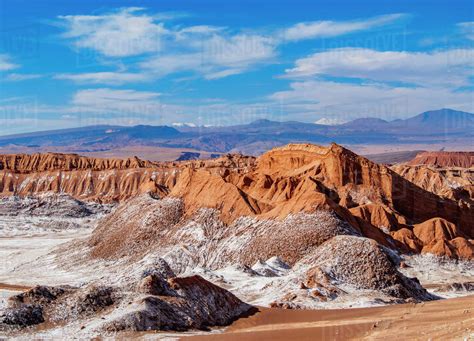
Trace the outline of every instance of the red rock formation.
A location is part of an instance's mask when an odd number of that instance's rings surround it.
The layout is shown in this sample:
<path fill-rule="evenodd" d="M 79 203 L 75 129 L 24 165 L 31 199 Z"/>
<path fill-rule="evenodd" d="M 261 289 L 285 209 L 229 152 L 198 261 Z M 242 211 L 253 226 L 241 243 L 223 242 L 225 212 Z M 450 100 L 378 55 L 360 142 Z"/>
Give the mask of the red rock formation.
<path fill-rule="evenodd" d="M 181 199 L 183 203 L 183 217 L 190 217 L 203 207 L 215 209 L 220 212 L 220 217 L 225 224 L 230 224 L 240 217 L 247 216 L 263 219 L 285 219 L 290 213 L 313 212 L 317 209 L 331 210 L 365 236 L 376 240 L 384 245 L 416 250 L 428 243 L 405 231 L 398 234 L 394 241 L 388 232 L 394 232 L 411 224 L 419 224 L 434 218 L 442 218 L 456 227 L 457 235 L 466 238 L 473 238 L 474 211 L 468 206 L 434 194 L 412 183 L 385 166 L 376 164 L 336 144 L 325 147 L 306 144 L 292 144 L 274 149 L 256 159 L 239 155 L 229 155 L 215 160 L 159 163 L 146 162 L 136 158 L 124 160 L 109 160 L 57 154 L 5 156 L 1 157 L 0 192 L 4 195 L 26 195 L 49 191 L 66 193 L 82 200 L 94 200 L 104 202 L 121 201 L 145 192 L 150 192 L 161 197 L 169 196 Z M 386 227 L 388 231 L 382 231 L 377 227 Z"/>
<path fill-rule="evenodd" d="M 82 200 L 91 200 L 101 202 L 111 202 L 122 201 L 145 192 L 153 192 L 162 196 L 166 195 L 175 184 L 179 175 L 183 169 L 195 169 L 206 168 L 211 173 L 218 174 L 227 168 L 237 171 L 250 165 L 254 162 L 254 158 L 249 157 L 229 156 L 218 159 L 205 161 L 193 161 L 180 163 L 174 162 L 155 163 L 134 158 L 124 159 L 103 159 L 83 157 L 73 154 L 35 154 L 31 155 L 22 154 L 18 155 L 0 155 L 0 195 L 5 196 L 13 195 L 24 196 L 50 192 L 65 193 Z"/>
<path fill-rule="evenodd" d="M 91 158 L 74 154 L 45 153 L 43 154 L 22 154 L 0 155 L 0 170 L 9 170 L 18 173 L 25 174 L 39 172 L 59 170 L 65 171 L 80 170 L 87 170 L 98 171 L 116 169 L 149 168 L 156 165 L 156 163 L 141 160 L 136 157 L 125 159 L 107 159 Z"/>
<path fill-rule="evenodd" d="M 453 224 L 441 218 L 434 218 L 420 224 L 414 225 L 413 232 L 419 241 L 423 244 L 422 253 L 431 253 L 441 256 L 445 256 L 453 258 L 460 258 L 469 259 L 473 257 L 474 253 L 474 245 L 462 231 Z"/>
<path fill-rule="evenodd" d="M 426 165 L 438 167 L 456 167 L 467 168 L 474 167 L 474 152 L 455 152 L 439 151 L 437 152 L 422 152 L 418 154 L 415 158 L 408 162 L 408 165 Z"/>
<path fill-rule="evenodd" d="M 409 181 L 424 189 L 433 193 L 439 196 L 458 201 L 463 201 L 471 205 L 474 205 L 474 169 L 456 168 L 436 168 L 429 166 L 410 166 L 402 164 L 393 166 L 390 168 Z"/>
<path fill-rule="evenodd" d="M 396 231 L 391 234 L 393 238 L 397 240 L 406 246 L 411 252 L 418 253 L 422 250 L 423 246 L 423 244 L 416 236 L 411 229 L 407 228 L 403 228 L 397 231 Z"/>
<path fill-rule="evenodd" d="M 424 222 L 420 224 L 414 225 L 413 231 L 417 238 L 424 244 L 428 244 L 436 240 L 449 240 L 453 239 L 457 237 L 465 237 L 461 231 L 453 224 L 443 219 L 439 218 L 434 218 Z"/>
<path fill-rule="evenodd" d="M 397 231 L 400 227 L 400 221 L 404 223 L 404 219 L 402 216 L 398 216 L 393 212 L 386 208 L 381 205 L 373 204 L 367 204 L 359 206 L 350 209 L 351 214 L 371 223 L 373 225 L 380 228 L 384 228 L 390 231 Z"/>

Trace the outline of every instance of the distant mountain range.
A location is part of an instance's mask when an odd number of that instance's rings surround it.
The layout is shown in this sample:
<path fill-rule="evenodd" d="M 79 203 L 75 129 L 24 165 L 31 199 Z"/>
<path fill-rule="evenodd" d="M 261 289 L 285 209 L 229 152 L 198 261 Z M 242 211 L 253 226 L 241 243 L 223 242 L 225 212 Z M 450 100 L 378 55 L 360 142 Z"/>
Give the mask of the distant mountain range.
<path fill-rule="evenodd" d="M 360 118 L 347 123 L 336 125 L 325 125 L 292 121 L 278 122 L 262 119 L 244 125 L 217 127 L 190 127 L 148 126 L 142 125 L 130 127 L 118 126 L 93 126 L 6 136 L 0 137 L 0 145 L 4 150 L 10 147 L 43 150 L 54 147 L 59 147 L 68 152 L 90 152 L 110 150 L 127 146 L 139 146 L 181 148 L 221 153 L 232 152 L 243 152 L 249 154 L 258 154 L 273 147 L 293 142 L 306 142 L 323 144 L 331 142 L 348 145 L 359 144 L 392 144 L 441 143 L 453 138 L 474 142 L 474 114 L 448 109 L 442 109 L 423 113 L 410 118 L 387 121 L 376 118 Z"/>

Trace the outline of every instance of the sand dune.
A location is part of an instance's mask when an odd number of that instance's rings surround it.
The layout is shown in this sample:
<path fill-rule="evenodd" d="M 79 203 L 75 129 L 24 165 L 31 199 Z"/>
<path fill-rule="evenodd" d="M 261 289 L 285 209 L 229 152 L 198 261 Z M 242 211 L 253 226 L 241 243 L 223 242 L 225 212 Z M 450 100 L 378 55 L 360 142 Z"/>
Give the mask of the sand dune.
<path fill-rule="evenodd" d="M 271 340 L 345 340 L 349 339 L 392 340 L 469 340 L 474 338 L 474 296 L 417 304 L 408 304 L 369 308 L 326 310 L 293 310 L 260 308 L 260 312 L 247 318 L 240 319 L 230 326 L 224 333 L 207 335 L 193 336 L 193 340 Z"/>

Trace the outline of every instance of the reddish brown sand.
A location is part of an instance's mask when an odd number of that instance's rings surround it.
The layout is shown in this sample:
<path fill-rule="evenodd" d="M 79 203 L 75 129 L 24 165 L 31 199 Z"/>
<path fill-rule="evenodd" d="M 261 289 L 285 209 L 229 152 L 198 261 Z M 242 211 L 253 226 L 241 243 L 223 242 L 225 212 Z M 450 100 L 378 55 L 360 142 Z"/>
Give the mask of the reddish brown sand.
<path fill-rule="evenodd" d="M 471 340 L 474 336 L 474 296 L 465 297 L 418 304 L 405 304 L 371 308 L 324 310 L 292 310 L 261 308 L 259 313 L 249 317 L 240 319 L 233 324 L 222 334 L 215 334 L 192 336 L 193 340 L 236 340 L 240 341 L 249 340 L 339 340 L 356 339 L 389 340 Z"/>
<path fill-rule="evenodd" d="M 32 288 L 30 286 L 18 285 L 14 284 L 0 283 L 0 290 L 20 291 L 25 291 Z"/>

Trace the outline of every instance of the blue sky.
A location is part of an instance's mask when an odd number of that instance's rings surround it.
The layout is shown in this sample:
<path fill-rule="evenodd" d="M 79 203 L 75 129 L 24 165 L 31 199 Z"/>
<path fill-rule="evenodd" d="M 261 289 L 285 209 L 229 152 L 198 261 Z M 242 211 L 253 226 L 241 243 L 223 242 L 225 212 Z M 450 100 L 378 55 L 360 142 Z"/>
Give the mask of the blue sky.
<path fill-rule="evenodd" d="M 424 111 L 446 107 L 474 112 L 473 93 L 474 40 L 473 5 L 471 1 L 353 1 L 164 1 L 0 1 L 0 134 L 6 134 L 98 124 L 174 124 L 219 125 L 240 124 L 263 118 L 325 123 L 341 122 L 360 117 L 377 117 L 389 120 L 411 116 Z"/>

